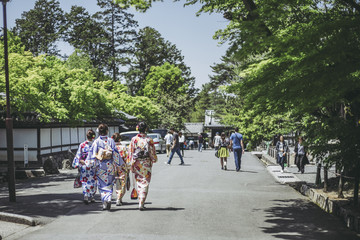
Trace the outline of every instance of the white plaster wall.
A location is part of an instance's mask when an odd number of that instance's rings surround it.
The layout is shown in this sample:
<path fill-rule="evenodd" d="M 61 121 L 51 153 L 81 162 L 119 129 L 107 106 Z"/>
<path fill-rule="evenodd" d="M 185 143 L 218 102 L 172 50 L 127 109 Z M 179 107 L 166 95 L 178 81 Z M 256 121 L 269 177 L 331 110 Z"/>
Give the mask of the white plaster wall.
<path fill-rule="evenodd" d="M 61 132 L 60 128 L 52 128 L 52 146 L 62 145 L 61 144 Z"/>
<path fill-rule="evenodd" d="M 50 133 L 51 129 L 49 128 L 43 128 L 45 129 L 40 129 L 40 138 L 41 148 L 46 147 L 50 147 Z"/>

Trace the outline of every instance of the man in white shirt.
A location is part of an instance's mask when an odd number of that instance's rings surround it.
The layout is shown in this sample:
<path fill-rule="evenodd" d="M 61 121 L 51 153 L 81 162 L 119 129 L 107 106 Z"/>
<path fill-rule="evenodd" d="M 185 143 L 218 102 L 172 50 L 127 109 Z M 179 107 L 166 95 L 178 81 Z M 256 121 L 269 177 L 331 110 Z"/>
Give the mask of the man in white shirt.
<path fill-rule="evenodd" d="M 221 136 L 220 136 L 219 132 L 217 132 L 215 137 L 214 138 L 213 142 L 215 150 L 217 151 L 219 148 L 221 140 Z"/>
<path fill-rule="evenodd" d="M 179 134 L 179 139 L 180 149 L 182 153 L 182 157 L 184 157 L 184 147 L 185 147 L 184 145 L 185 141 L 185 137 L 182 133 L 181 131 L 177 134 Z"/>
<path fill-rule="evenodd" d="M 166 150 L 167 156 L 168 158 L 171 150 L 171 148 L 173 141 L 173 136 L 169 130 L 167 134 L 164 138 L 164 139 L 166 143 Z"/>

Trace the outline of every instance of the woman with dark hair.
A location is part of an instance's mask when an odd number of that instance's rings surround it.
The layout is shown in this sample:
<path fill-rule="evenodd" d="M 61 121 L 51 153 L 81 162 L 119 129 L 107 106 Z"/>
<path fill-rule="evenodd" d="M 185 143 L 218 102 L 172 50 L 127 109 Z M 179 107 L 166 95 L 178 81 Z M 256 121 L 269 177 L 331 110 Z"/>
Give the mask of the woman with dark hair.
<path fill-rule="evenodd" d="M 303 139 L 304 140 L 302 136 L 299 136 L 298 141 L 295 145 L 295 150 L 294 148 L 295 156 L 295 162 L 298 168 L 298 172 L 300 172 L 303 174 L 305 169 L 305 165 L 309 163 L 307 156 L 307 150 L 303 143 Z"/>
<path fill-rule="evenodd" d="M 276 144 L 277 157 L 278 163 L 281 167 L 282 168 L 281 171 L 283 174 L 286 161 L 286 154 L 288 151 L 288 147 L 285 141 L 283 135 L 280 135 L 279 140 Z"/>
<path fill-rule="evenodd" d="M 221 167 L 221 169 L 227 170 L 227 159 L 229 156 L 229 152 L 228 147 L 229 149 L 230 142 L 228 138 L 226 138 L 226 135 L 223 131 L 221 134 L 221 139 L 219 145 L 218 155 L 220 159 Z"/>
<path fill-rule="evenodd" d="M 117 198 L 116 203 L 117 207 L 122 205 L 122 199 L 126 192 L 126 184 L 128 176 L 129 168 L 128 154 L 126 146 L 121 144 L 121 135 L 118 133 L 113 133 L 112 138 L 115 142 L 116 147 L 122 159 L 127 163 L 117 168 L 116 173 L 117 171 L 116 182 L 116 192 Z"/>
<path fill-rule="evenodd" d="M 89 129 L 86 134 L 87 140 L 81 143 L 75 156 L 72 166 L 79 169 L 80 175 L 80 180 L 82 185 L 82 189 L 84 197 L 84 204 L 88 204 L 90 200 L 91 202 L 95 202 L 94 196 L 96 192 L 96 185 L 95 166 L 93 165 L 86 166 L 85 161 L 95 138 L 95 132 L 91 129 Z"/>
<path fill-rule="evenodd" d="M 116 168 L 123 165 L 124 163 L 116 147 L 113 139 L 108 137 L 108 126 L 105 124 L 99 124 L 98 131 L 100 135 L 94 142 L 88 156 L 86 160 L 88 165 L 95 164 L 99 190 L 101 195 L 101 199 L 103 204 L 103 210 L 110 210 L 111 206 L 111 201 L 113 190 L 113 183 L 115 178 Z"/>
<path fill-rule="evenodd" d="M 139 198 L 139 209 L 140 211 L 144 210 L 144 206 L 145 202 L 148 192 L 150 180 L 151 180 L 152 166 L 153 163 L 157 162 L 157 158 L 156 151 L 152 138 L 148 137 L 146 133 L 147 129 L 147 124 L 144 122 L 140 122 L 138 125 L 139 134 L 132 138 L 131 142 L 129 146 L 129 158 L 131 165 L 131 169 L 135 176 L 136 181 L 137 185 L 137 189 Z"/>

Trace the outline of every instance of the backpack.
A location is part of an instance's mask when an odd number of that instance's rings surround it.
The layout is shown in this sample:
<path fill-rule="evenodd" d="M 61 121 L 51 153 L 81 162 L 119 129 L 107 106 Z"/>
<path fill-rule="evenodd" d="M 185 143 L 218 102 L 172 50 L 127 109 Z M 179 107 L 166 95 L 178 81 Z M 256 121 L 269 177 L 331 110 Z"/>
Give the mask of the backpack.
<path fill-rule="evenodd" d="M 149 144 L 147 138 L 139 138 L 134 151 L 133 158 L 136 159 L 142 159 L 149 158 L 150 156 L 149 148 Z"/>

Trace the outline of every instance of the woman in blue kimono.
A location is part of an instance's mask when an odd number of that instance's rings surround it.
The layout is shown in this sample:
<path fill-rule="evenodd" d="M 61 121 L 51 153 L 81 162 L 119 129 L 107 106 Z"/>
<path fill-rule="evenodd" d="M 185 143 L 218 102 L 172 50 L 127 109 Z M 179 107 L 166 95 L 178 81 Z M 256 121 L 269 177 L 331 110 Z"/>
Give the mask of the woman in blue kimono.
<path fill-rule="evenodd" d="M 98 131 L 100 136 L 95 140 L 89 153 L 87 159 L 86 164 L 93 165 L 96 167 L 96 174 L 98 182 L 99 191 L 101 195 L 101 199 L 103 204 L 103 210 L 110 210 L 113 190 L 113 185 L 115 178 L 116 168 L 122 166 L 124 163 L 116 147 L 113 139 L 107 136 L 108 134 L 108 126 L 105 124 L 100 124 L 97 131 Z"/>
<path fill-rule="evenodd" d="M 90 128 L 87 132 L 87 141 L 83 142 L 80 144 L 72 165 L 74 168 L 78 168 L 80 173 L 80 180 L 82 184 L 82 188 L 84 196 L 84 203 L 88 205 L 89 201 L 94 202 L 95 202 L 94 196 L 96 192 L 96 184 L 95 167 L 90 165 L 86 166 L 86 162 L 85 161 L 88 155 L 88 153 L 90 149 L 95 138 L 95 132 L 91 129 Z"/>

